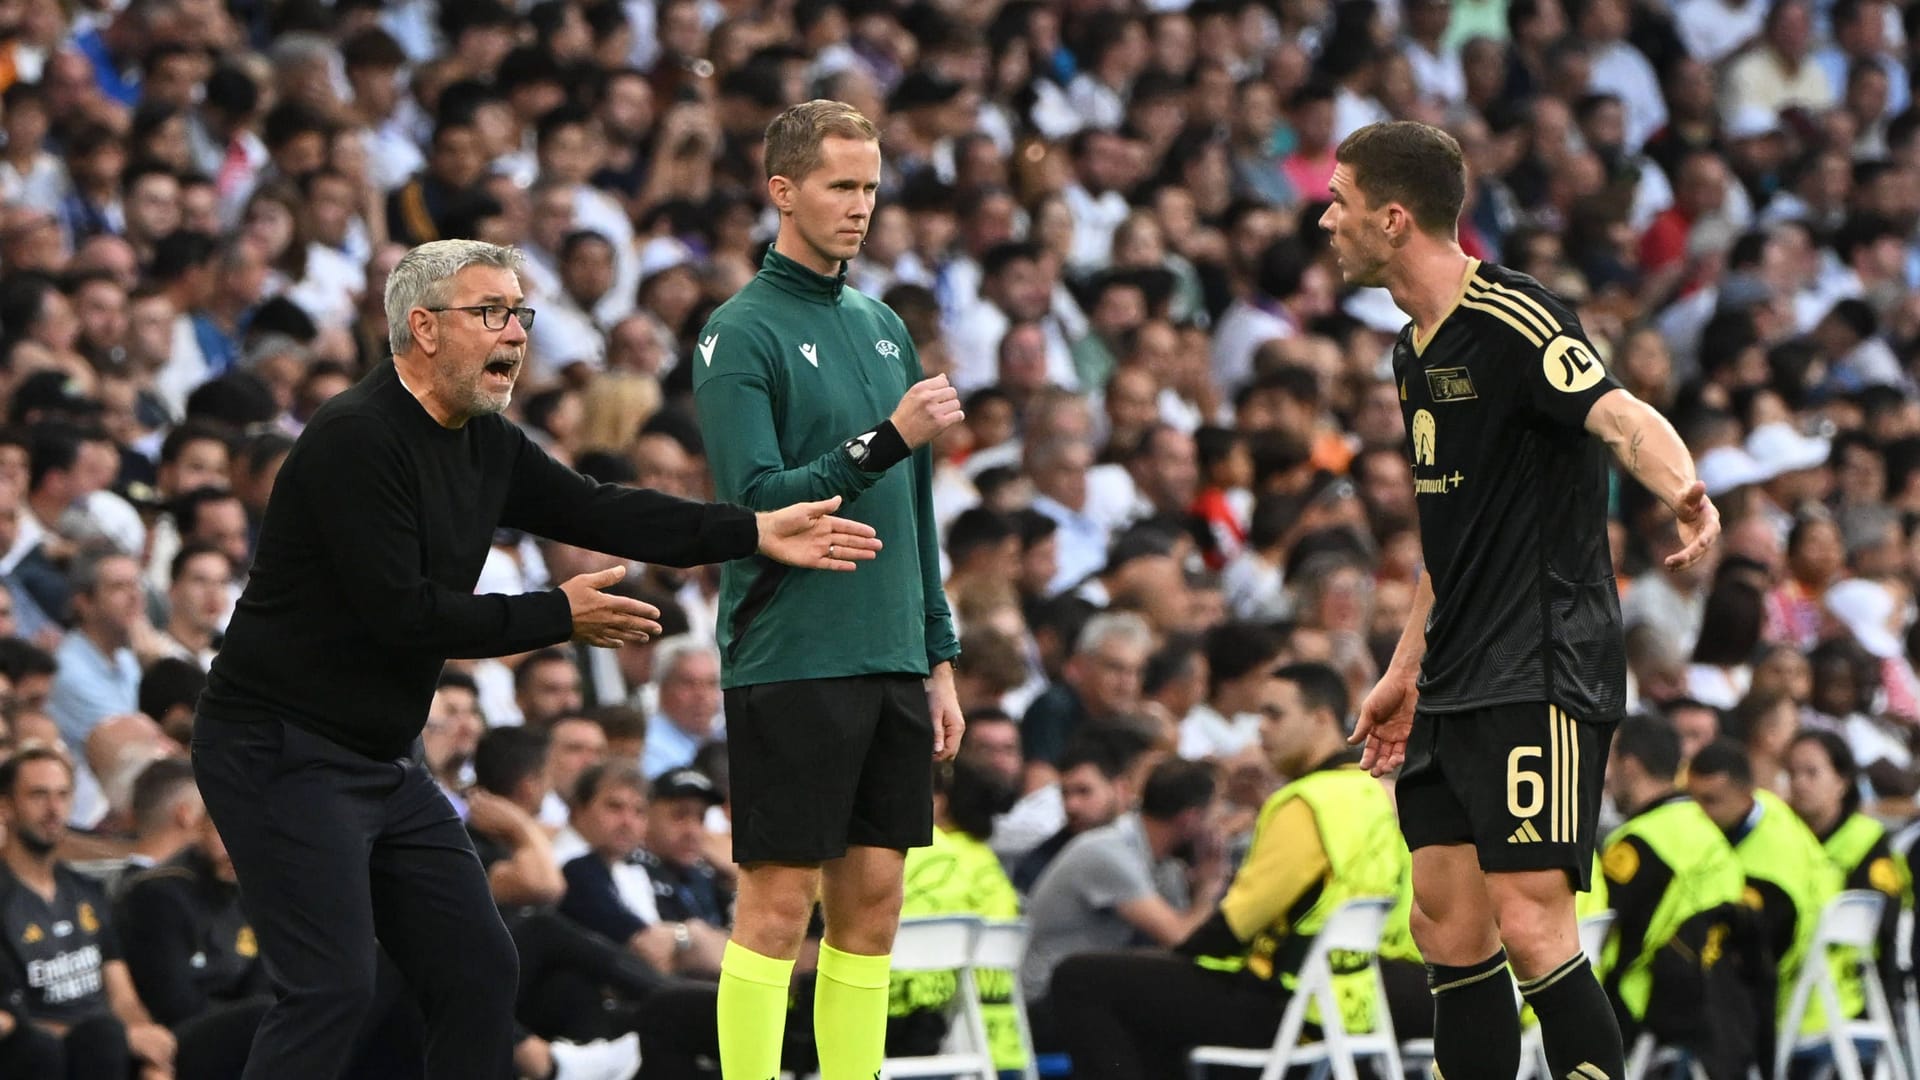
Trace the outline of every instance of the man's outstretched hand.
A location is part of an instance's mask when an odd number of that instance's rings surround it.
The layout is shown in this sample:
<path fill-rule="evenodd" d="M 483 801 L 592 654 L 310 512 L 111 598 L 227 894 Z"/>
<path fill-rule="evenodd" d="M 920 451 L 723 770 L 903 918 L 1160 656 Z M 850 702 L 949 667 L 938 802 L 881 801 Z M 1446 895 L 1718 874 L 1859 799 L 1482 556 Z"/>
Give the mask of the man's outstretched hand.
<path fill-rule="evenodd" d="M 841 505 L 841 498 L 836 496 L 825 500 L 795 504 L 776 511 L 757 513 L 760 553 L 785 564 L 810 569 L 853 571 L 858 561 L 872 560 L 883 545 L 871 526 L 831 515 Z"/>
<path fill-rule="evenodd" d="M 602 648 L 618 648 L 630 643 L 644 642 L 660 634 L 659 609 L 648 603 L 599 591 L 619 582 L 626 574 L 625 565 L 617 565 L 600 571 L 574 576 L 559 587 L 570 603 L 573 628 L 572 641 Z"/>
<path fill-rule="evenodd" d="M 1707 495 L 1704 483 L 1696 480 L 1681 498 L 1675 512 L 1679 536 L 1683 544 L 1683 548 L 1665 560 L 1666 568 L 1672 572 L 1683 569 L 1701 559 L 1716 541 L 1721 529 L 1719 512 Z"/>

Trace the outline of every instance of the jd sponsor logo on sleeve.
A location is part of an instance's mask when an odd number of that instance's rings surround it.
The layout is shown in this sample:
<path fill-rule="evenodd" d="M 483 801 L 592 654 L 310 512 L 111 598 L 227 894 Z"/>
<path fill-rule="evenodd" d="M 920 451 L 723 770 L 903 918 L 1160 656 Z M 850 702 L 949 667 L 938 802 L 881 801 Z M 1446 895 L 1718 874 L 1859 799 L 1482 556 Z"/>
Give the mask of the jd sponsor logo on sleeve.
<path fill-rule="evenodd" d="M 816 347 L 813 343 L 808 343 L 798 346 L 799 350 L 803 357 L 811 365 L 818 368 L 818 361 Z"/>
<path fill-rule="evenodd" d="M 1599 382 L 1605 375 L 1604 367 L 1588 347 L 1575 339 L 1562 335 L 1550 342 L 1542 355 L 1543 373 L 1552 385 L 1563 392 L 1574 393 L 1588 389 Z"/>
<path fill-rule="evenodd" d="M 705 366 L 711 367 L 714 348 L 717 342 L 717 332 L 699 341 L 697 347 Z"/>

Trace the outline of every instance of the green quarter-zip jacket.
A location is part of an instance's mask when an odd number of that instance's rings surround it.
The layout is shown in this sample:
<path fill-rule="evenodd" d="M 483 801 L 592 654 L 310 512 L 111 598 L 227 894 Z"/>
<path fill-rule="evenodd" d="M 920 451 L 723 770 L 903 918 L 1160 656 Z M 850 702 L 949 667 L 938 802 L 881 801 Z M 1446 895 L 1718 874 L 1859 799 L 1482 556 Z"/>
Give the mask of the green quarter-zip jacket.
<path fill-rule="evenodd" d="M 845 269 L 827 278 L 770 249 L 756 277 L 711 315 L 691 358 L 699 418 L 717 497 L 765 512 L 797 502 L 843 497 L 839 515 L 873 526 L 884 549 L 852 573 L 795 569 L 755 555 L 723 566 L 718 629 L 725 688 L 794 680 L 890 673 L 925 674 L 960 651 L 941 581 L 931 493 L 932 459 L 927 446 L 882 473 L 860 469 L 845 444 L 887 420 L 907 389 L 922 378 L 918 356 L 899 316 L 879 301 L 845 285 Z"/>

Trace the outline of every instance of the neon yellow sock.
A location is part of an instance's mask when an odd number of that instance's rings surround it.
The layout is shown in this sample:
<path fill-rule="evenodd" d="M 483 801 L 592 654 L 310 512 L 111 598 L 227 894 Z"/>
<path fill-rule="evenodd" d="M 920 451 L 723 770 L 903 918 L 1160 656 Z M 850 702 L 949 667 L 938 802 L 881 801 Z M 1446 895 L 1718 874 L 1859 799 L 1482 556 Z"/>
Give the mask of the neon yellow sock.
<path fill-rule="evenodd" d="M 815 997 L 814 1024 L 822 1080 L 871 1080 L 878 1075 L 884 1057 L 891 955 L 862 955 L 843 952 L 824 942 L 820 948 Z"/>
<path fill-rule="evenodd" d="M 773 1080 L 779 1073 L 793 961 L 766 957 L 730 940 L 724 950 L 719 983 L 716 1016 L 723 1080 Z"/>

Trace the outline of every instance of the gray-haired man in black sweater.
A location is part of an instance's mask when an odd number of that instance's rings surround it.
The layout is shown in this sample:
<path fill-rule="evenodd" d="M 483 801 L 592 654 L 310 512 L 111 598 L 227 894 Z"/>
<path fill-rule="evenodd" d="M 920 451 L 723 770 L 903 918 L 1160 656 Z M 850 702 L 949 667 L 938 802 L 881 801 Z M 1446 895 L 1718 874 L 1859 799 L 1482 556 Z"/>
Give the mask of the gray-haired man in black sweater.
<path fill-rule="evenodd" d="M 415 247 L 391 273 L 385 296 L 394 358 L 319 410 L 284 463 L 267 510 L 251 575 L 200 703 L 193 739 L 194 770 L 208 809 L 230 849 L 245 908 L 281 997 L 260 1026 L 245 1076 L 277 1079 L 337 1076 L 372 994 L 377 940 L 405 973 L 427 1019 L 427 1075 L 448 1080 L 509 1077 L 517 959 L 461 822 L 420 761 L 410 758 L 444 660 L 514 654 L 566 641 L 611 648 L 659 632 L 654 607 L 598 591 L 621 578 L 621 568 L 576 577 L 550 591 L 514 596 L 472 594 L 496 526 L 507 526 L 633 560 L 682 566 L 760 555 L 805 568 L 851 570 L 881 546 L 869 527 L 832 516 L 837 498 L 765 513 L 596 483 L 557 463 L 502 415 L 527 356 L 527 310 L 513 249 L 454 239 Z"/>

